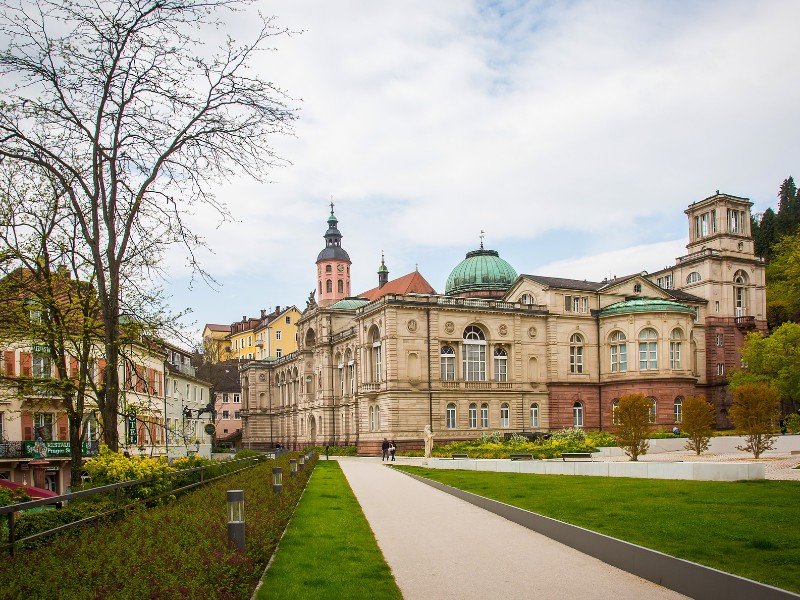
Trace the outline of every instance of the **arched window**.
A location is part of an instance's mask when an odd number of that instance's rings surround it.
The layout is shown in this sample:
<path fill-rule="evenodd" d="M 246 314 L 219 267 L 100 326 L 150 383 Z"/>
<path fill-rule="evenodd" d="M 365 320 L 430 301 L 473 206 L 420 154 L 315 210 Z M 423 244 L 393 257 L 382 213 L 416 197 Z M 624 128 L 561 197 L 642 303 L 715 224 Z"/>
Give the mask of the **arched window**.
<path fill-rule="evenodd" d="M 488 403 L 481 403 L 481 428 L 489 428 L 489 408 Z"/>
<path fill-rule="evenodd" d="M 382 376 L 382 347 L 380 337 L 380 333 L 377 326 L 373 326 L 370 332 L 371 354 L 372 381 L 376 383 L 380 383 Z"/>
<path fill-rule="evenodd" d="M 644 328 L 639 335 L 639 369 L 643 371 L 646 370 L 658 370 L 657 342 L 657 332 L 651 328 Z"/>
<path fill-rule="evenodd" d="M 328 279 L 327 281 L 326 279 L 326 292 L 328 293 L 332 293 L 333 287 L 332 280 Z"/>
<path fill-rule="evenodd" d="M 570 338 L 570 373 L 583 373 L 583 359 L 584 341 L 582 335 L 575 333 Z"/>
<path fill-rule="evenodd" d="M 618 425 L 619 423 L 619 419 L 617 415 L 617 410 L 619 406 L 619 399 L 614 399 L 612 402 L 611 406 L 612 412 L 612 424 L 614 425 Z"/>
<path fill-rule="evenodd" d="M 531 294 L 527 293 L 524 293 L 520 298 L 520 303 L 524 305 L 533 305 L 535 302 L 534 298 Z"/>
<path fill-rule="evenodd" d="M 673 411 L 674 419 L 675 423 L 682 423 L 682 403 L 683 401 L 682 397 L 679 396 L 674 399 Z"/>
<path fill-rule="evenodd" d="M 327 273 L 331 273 L 332 271 L 332 265 L 328 264 L 327 266 L 326 264 L 325 271 Z"/>
<path fill-rule="evenodd" d="M 635 294 L 636 293 L 641 293 L 642 289 L 642 288 L 641 284 L 637 283 L 638 284 L 635 284 L 633 288 Z"/>
<path fill-rule="evenodd" d="M 455 381 L 455 350 L 450 346 L 442 346 L 440 353 L 441 377 L 442 381 Z"/>
<path fill-rule="evenodd" d="M 369 416 L 369 429 L 370 431 L 374 431 L 376 430 L 375 421 L 375 409 L 378 408 L 374 406 L 370 406 L 368 410 Z"/>
<path fill-rule="evenodd" d="M 676 370 L 681 369 L 681 355 L 683 335 L 681 328 L 674 328 L 670 334 L 670 368 Z"/>
<path fill-rule="evenodd" d="M 611 372 L 627 372 L 627 344 L 625 334 L 621 331 L 614 331 L 610 336 L 610 348 Z"/>
<path fill-rule="evenodd" d="M 338 280 L 337 285 L 338 294 L 339 293 L 343 293 L 344 291 L 344 283 L 342 280 Z"/>
<path fill-rule="evenodd" d="M 336 356 L 335 361 L 337 365 L 337 372 L 340 396 L 340 398 L 344 397 L 345 393 L 345 376 L 343 359 L 341 354 L 337 352 Z"/>
<path fill-rule="evenodd" d="M 510 409 L 508 403 L 502 403 L 500 409 L 500 428 L 508 428 L 510 420 Z"/>
<path fill-rule="evenodd" d="M 350 349 L 347 349 L 344 360 L 347 370 L 348 389 L 347 390 L 350 395 L 355 394 L 355 374 L 354 363 L 352 359 L 352 353 Z"/>
<path fill-rule="evenodd" d="M 449 429 L 456 429 L 456 407 L 455 403 L 448 403 L 446 409 L 446 427 Z"/>
<path fill-rule="evenodd" d="M 469 418 L 469 427 L 475 429 L 473 428 L 477 428 L 477 404 L 472 402 L 469 406 L 468 416 Z"/>
<path fill-rule="evenodd" d="M 737 270 L 734 274 L 734 290 L 735 312 L 735 316 L 739 317 L 747 315 L 747 288 L 745 287 L 748 283 L 748 277 L 745 271 L 741 270 Z"/>
<path fill-rule="evenodd" d="M 530 406 L 530 426 L 533 428 L 539 427 L 539 407 L 538 403 L 532 403 Z"/>
<path fill-rule="evenodd" d="M 584 419 L 582 402 L 576 401 L 573 405 L 573 427 L 583 427 Z"/>
<path fill-rule="evenodd" d="M 689 274 L 686 279 L 686 283 L 689 284 L 695 283 L 701 281 L 702 278 L 699 272 L 694 271 L 690 273 Z"/>
<path fill-rule="evenodd" d="M 650 405 L 649 408 L 649 423 L 656 423 L 657 417 L 657 403 L 656 398 L 652 397 L 648 397 L 647 399 Z"/>
<path fill-rule="evenodd" d="M 485 336 L 482 330 L 476 326 L 469 326 L 464 330 L 463 353 L 464 351 L 463 364 L 464 378 L 468 381 L 486 381 L 486 345 Z"/>
<path fill-rule="evenodd" d="M 507 372 L 507 352 L 502 348 L 496 348 L 494 352 L 494 376 L 496 381 L 503 382 L 508 381 Z"/>

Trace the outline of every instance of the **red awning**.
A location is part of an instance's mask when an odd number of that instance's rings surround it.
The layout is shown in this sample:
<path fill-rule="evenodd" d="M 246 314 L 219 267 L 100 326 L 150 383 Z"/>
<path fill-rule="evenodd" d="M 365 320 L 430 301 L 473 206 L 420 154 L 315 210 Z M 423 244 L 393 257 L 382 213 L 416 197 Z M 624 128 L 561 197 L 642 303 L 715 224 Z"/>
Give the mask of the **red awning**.
<path fill-rule="evenodd" d="M 0 486 L 12 489 L 21 489 L 33 499 L 38 499 L 49 498 L 58 496 L 59 495 L 48 490 L 31 486 L 27 486 L 22 484 L 9 481 L 10 480 L 0 479 Z"/>

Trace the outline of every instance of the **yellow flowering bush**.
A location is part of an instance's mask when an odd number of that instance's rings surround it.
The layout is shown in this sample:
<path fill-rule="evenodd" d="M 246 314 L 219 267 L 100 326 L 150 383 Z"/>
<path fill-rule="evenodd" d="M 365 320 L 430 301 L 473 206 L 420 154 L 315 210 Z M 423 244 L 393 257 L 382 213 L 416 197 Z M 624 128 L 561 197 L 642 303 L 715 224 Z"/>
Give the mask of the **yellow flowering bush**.
<path fill-rule="evenodd" d="M 147 480 L 149 482 L 133 488 L 126 488 L 128 497 L 144 498 L 155 495 L 170 488 L 170 484 L 166 476 L 176 470 L 163 458 L 141 457 L 128 457 L 120 452 L 113 452 L 107 446 L 102 446 L 97 456 L 87 461 L 84 466 L 90 477 L 93 486 L 97 486 L 139 479 Z"/>

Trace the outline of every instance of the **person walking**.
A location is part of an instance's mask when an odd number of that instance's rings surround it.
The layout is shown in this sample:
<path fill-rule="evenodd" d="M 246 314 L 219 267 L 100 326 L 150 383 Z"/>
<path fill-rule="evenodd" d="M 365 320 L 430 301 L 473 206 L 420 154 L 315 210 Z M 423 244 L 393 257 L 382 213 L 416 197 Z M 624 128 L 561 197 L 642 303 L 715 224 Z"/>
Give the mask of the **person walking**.
<path fill-rule="evenodd" d="M 395 457 L 397 448 L 395 441 L 391 441 L 389 449 L 390 459 L 393 463 L 395 461 Z"/>
<path fill-rule="evenodd" d="M 388 439 L 384 437 L 382 444 L 382 462 L 389 459 L 389 449 L 390 445 Z"/>

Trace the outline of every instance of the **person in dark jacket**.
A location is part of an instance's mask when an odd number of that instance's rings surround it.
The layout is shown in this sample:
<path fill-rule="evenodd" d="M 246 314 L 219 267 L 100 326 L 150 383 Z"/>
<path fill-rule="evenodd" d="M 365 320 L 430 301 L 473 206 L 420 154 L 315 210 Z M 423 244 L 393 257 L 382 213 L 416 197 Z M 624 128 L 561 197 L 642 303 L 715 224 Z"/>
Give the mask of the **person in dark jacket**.
<path fill-rule="evenodd" d="M 382 444 L 382 461 L 390 459 L 389 458 L 389 449 L 390 445 L 388 439 L 384 437 Z"/>

